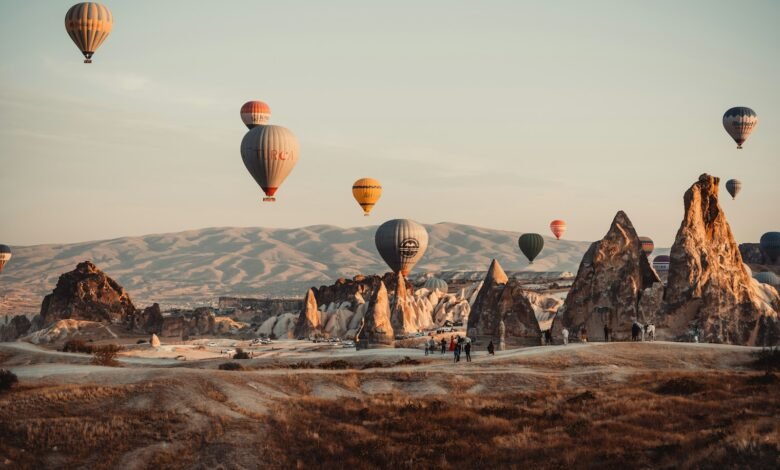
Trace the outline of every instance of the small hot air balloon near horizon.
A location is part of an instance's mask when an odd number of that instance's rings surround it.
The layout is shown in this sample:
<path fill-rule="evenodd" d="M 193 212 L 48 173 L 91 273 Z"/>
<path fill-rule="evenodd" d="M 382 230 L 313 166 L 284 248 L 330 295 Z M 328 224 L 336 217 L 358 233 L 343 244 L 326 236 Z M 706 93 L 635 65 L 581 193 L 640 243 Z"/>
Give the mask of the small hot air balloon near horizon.
<path fill-rule="evenodd" d="M 742 182 L 735 179 L 731 179 L 726 182 L 725 186 L 727 190 L 734 200 L 736 196 L 741 190 Z"/>
<path fill-rule="evenodd" d="M 0 243 L 0 272 L 2 272 L 5 265 L 12 257 L 12 252 L 9 246 Z"/>
<path fill-rule="evenodd" d="M 523 253 L 528 259 L 530 264 L 533 264 L 534 260 L 542 250 L 544 245 L 544 240 L 541 235 L 534 233 L 526 233 L 519 236 L 518 243 L 519 247 Z"/>
<path fill-rule="evenodd" d="M 550 222 L 550 228 L 556 239 L 560 240 L 561 236 L 565 233 L 567 229 L 567 223 L 563 220 L 557 219 Z"/>
<path fill-rule="evenodd" d="M 759 122 L 757 115 L 751 108 L 745 107 L 733 107 L 726 111 L 723 116 L 723 125 L 728 134 L 732 137 L 737 144 L 737 149 L 742 149 L 742 145 L 747 139 Z"/>
<path fill-rule="evenodd" d="M 385 222 L 377 228 L 375 235 L 375 245 L 380 255 L 393 272 L 405 277 L 425 253 L 428 245 L 428 234 L 423 225 L 408 219 L 394 219 Z"/>
<path fill-rule="evenodd" d="M 65 28 L 70 37 L 85 57 L 84 63 L 92 63 L 91 58 L 95 52 L 105 40 L 111 32 L 113 24 L 113 16 L 109 9 L 105 6 L 101 4 L 93 2 L 83 2 L 72 6 L 65 15 Z"/>
<path fill-rule="evenodd" d="M 659 273 L 664 273 L 669 271 L 670 261 L 670 257 L 667 255 L 659 255 L 654 258 L 652 264 L 654 269 Z"/>
<path fill-rule="evenodd" d="M 775 273 L 770 271 L 760 272 L 753 274 L 753 278 L 757 281 L 764 284 L 768 284 L 774 286 L 780 285 L 780 279 Z"/>
<path fill-rule="evenodd" d="M 378 180 L 371 178 L 361 178 L 353 183 L 352 190 L 353 196 L 364 211 L 364 216 L 368 216 L 382 195 L 382 188 L 381 184 Z"/>
<path fill-rule="evenodd" d="M 644 236 L 639 237 L 641 248 L 644 253 L 648 258 L 652 253 L 654 249 L 654 243 L 652 239 L 648 237 Z"/>
<path fill-rule="evenodd" d="M 432 277 L 425 281 L 424 288 L 425 288 L 432 292 L 437 291 L 440 293 L 445 294 L 448 292 L 448 284 L 444 280 L 434 277 Z"/>
<path fill-rule="evenodd" d="M 248 171 L 265 193 L 264 202 L 275 201 L 275 194 L 280 186 L 296 165 L 299 157 L 299 145 L 293 133 L 284 127 L 272 125 L 260 125 L 248 131 L 241 142 L 241 151 L 242 159 Z"/>
<path fill-rule="evenodd" d="M 760 239 L 760 248 L 765 252 L 772 262 L 776 261 L 780 255 L 780 232 L 767 232 L 762 235 Z"/>
<path fill-rule="evenodd" d="M 240 108 L 240 114 L 242 121 L 250 130 L 260 125 L 266 124 L 269 121 L 271 113 L 270 107 L 265 103 L 261 101 L 248 101 Z"/>

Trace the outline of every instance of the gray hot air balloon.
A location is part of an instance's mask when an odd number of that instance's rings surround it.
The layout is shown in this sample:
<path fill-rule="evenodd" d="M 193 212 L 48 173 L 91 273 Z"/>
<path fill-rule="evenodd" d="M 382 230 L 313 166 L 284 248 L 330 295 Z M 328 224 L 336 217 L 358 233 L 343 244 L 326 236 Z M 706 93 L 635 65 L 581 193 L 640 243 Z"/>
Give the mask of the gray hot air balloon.
<path fill-rule="evenodd" d="M 736 195 L 740 192 L 742 184 L 741 181 L 735 179 L 731 179 L 726 182 L 725 186 L 727 190 L 732 197 L 732 199 L 735 199 Z"/>
<path fill-rule="evenodd" d="M 446 294 L 448 291 L 448 285 L 444 280 L 434 277 L 427 280 L 424 285 L 425 288 L 432 292 L 434 291 L 438 291 Z"/>
<path fill-rule="evenodd" d="M 391 269 L 395 272 L 407 277 L 409 272 L 422 257 L 428 245 L 428 234 L 425 228 L 416 222 L 406 219 L 393 219 L 382 224 L 377 230 L 375 236 L 375 242 L 378 252 Z"/>
<path fill-rule="evenodd" d="M 299 145 L 293 133 L 282 126 L 266 125 L 258 125 L 250 130 L 244 137 L 241 144 L 241 151 L 242 159 L 248 171 L 266 194 L 264 201 L 274 201 L 276 191 L 295 166 L 299 157 Z"/>

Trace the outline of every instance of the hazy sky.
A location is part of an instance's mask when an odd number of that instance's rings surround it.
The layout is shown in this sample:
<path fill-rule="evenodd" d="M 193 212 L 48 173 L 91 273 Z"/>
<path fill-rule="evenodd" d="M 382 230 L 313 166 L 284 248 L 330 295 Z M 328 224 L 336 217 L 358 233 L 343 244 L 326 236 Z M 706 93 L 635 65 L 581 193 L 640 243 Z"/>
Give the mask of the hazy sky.
<path fill-rule="evenodd" d="M 703 172 L 744 181 L 738 200 L 721 199 L 738 241 L 755 241 L 766 230 L 780 230 L 780 163 L 780 1 L 422 1 L 176 1 L 106 0 L 115 17 L 114 30 L 88 66 L 64 30 L 63 17 L 74 0 L 32 1 L 0 0 L 0 243 L 15 245 L 81 241 L 216 226 L 296 227 L 314 224 L 365 225 L 403 216 L 427 223 L 446 221 L 547 234 L 551 218 L 568 220 L 570 240 L 594 240 L 604 235 L 616 210 L 625 209 L 640 233 L 651 236 L 658 246 L 670 246 L 681 219 L 683 191 Z M 290 128 L 301 142 L 301 161 L 281 188 L 276 204 L 260 203 L 262 193 L 243 166 L 238 149 L 245 131 L 238 109 L 248 99 L 264 99 L 273 109 L 272 123 Z M 722 112 L 734 105 L 750 106 L 759 114 L 759 126 L 740 152 L 721 126 Z M 350 191 L 352 181 L 363 176 L 379 177 L 386 191 L 371 218 L 364 218 Z"/>

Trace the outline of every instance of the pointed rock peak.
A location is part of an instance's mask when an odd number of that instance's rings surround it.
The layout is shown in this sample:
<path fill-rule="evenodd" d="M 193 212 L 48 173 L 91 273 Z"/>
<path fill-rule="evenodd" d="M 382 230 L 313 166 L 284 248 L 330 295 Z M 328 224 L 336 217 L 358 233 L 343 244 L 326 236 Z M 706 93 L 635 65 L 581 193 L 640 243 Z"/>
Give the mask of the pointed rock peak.
<path fill-rule="evenodd" d="M 294 337 L 301 339 L 307 338 L 313 334 L 318 333 L 322 325 L 315 295 L 313 289 L 308 289 L 306 295 L 303 308 L 300 313 L 294 329 Z"/>
<path fill-rule="evenodd" d="M 315 295 L 313 289 L 309 288 L 311 289 L 308 289 L 304 300 L 304 305 L 306 306 L 310 306 L 308 305 L 313 304 L 316 310 L 317 303 Z"/>
<path fill-rule="evenodd" d="M 406 281 L 402 274 L 398 274 L 397 277 L 396 288 L 395 292 L 396 298 L 403 298 L 407 296 Z"/>
<path fill-rule="evenodd" d="M 497 259 L 493 259 L 488 270 L 484 283 L 485 285 L 500 284 L 506 284 L 508 281 L 508 277 L 503 269 L 500 265 Z"/>
<path fill-rule="evenodd" d="M 379 285 L 380 286 L 376 290 L 372 296 L 371 301 L 372 303 L 376 302 L 377 299 L 381 297 L 387 297 L 387 289 L 384 282 L 380 280 Z"/>
<path fill-rule="evenodd" d="M 608 235 L 613 232 L 618 231 L 625 235 L 632 234 L 634 237 L 639 238 L 638 237 L 631 221 L 627 215 L 624 211 L 621 210 L 616 213 L 609 230 Z"/>

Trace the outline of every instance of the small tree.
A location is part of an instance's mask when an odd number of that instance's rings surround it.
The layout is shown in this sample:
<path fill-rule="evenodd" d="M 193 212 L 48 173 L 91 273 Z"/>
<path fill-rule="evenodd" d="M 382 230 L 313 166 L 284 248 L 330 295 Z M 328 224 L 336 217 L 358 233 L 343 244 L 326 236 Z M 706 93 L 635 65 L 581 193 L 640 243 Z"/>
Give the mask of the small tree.
<path fill-rule="evenodd" d="M 235 362 L 228 362 L 226 363 L 221 364 L 217 367 L 221 370 L 236 371 L 242 371 L 246 369 L 240 364 Z"/>
<path fill-rule="evenodd" d="M 65 342 L 62 350 L 65 352 L 69 352 L 91 354 L 94 352 L 94 347 L 87 344 L 84 340 L 78 339 L 72 339 Z"/>
<path fill-rule="evenodd" d="M 115 367 L 120 365 L 116 359 L 118 353 L 122 348 L 116 344 L 108 344 L 94 348 L 94 353 L 93 364 L 99 365 Z"/>
<path fill-rule="evenodd" d="M 233 359 L 250 359 L 250 357 L 249 353 L 245 351 L 241 348 L 237 348 L 235 353 L 233 357 Z"/>
<path fill-rule="evenodd" d="M 16 375 L 9 370 L 0 369 L 0 392 L 10 389 L 14 384 L 18 383 L 18 379 Z"/>

